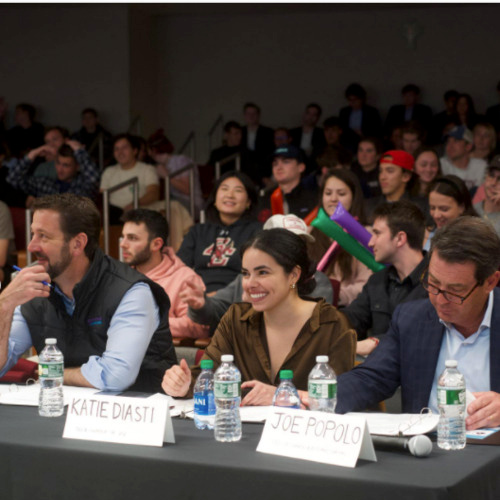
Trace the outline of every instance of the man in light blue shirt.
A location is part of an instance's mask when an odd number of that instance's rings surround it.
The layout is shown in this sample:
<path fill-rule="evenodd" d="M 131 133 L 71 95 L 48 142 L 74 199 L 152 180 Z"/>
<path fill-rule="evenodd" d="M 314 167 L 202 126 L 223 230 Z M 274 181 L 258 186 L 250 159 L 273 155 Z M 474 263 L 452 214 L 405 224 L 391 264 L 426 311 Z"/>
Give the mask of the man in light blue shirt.
<path fill-rule="evenodd" d="M 150 392 L 160 391 L 164 371 L 177 362 L 168 325 L 169 300 L 162 288 L 128 266 L 105 256 L 99 248 L 100 218 L 98 210 L 90 199 L 70 194 L 44 196 L 35 201 L 32 228 L 32 239 L 27 250 L 36 254 L 38 264 L 22 270 L 0 296 L 0 376 L 16 363 L 20 355 L 32 345 L 40 352 L 47 337 L 55 337 L 65 359 L 64 384 L 92 387 L 104 390 L 121 391 L 129 388 Z"/>
<path fill-rule="evenodd" d="M 389 330 L 375 350 L 362 365 L 338 378 L 338 411 L 343 412 L 363 409 L 389 397 L 401 386 L 403 412 L 418 413 L 426 406 L 437 412 L 436 383 L 447 359 L 458 360 L 458 369 L 465 375 L 466 386 L 477 398 L 467 406 L 466 424 L 468 429 L 500 426 L 500 289 L 496 287 L 500 278 L 500 239 L 489 223 L 477 217 L 462 216 L 437 231 L 431 245 L 429 266 L 422 279 L 422 284 L 428 293 L 428 298 L 403 304 L 395 310 Z"/>

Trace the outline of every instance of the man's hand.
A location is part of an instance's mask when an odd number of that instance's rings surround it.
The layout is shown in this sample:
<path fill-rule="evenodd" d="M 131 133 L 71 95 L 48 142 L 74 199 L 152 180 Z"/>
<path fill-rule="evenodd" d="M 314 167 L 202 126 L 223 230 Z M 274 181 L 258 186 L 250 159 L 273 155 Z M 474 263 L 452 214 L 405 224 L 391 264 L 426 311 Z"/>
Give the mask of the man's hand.
<path fill-rule="evenodd" d="M 182 397 L 187 394 L 191 381 L 191 371 L 185 359 L 182 359 L 179 366 L 175 365 L 166 371 L 162 383 L 162 387 L 165 393 L 173 397 Z"/>
<path fill-rule="evenodd" d="M 17 306 L 25 303 L 36 297 L 48 297 L 50 293 L 50 287 L 41 283 L 44 281 L 50 283 L 50 277 L 42 265 L 37 265 L 25 268 L 19 272 L 11 282 L 5 289 L 1 295 L 2 302 L 13 308 Z"/>
<path fill-rule="evenodd" d="M 467 406 L 467 411 L 469 415 L 466 419 L 466 426 L 468 430 L 473 430 L 485 427 L 495 427 L 500 426 L 500 394 L 492 391 L 487 392 L 477 392 L 472 394 L 477 398 Z"/>
<path fill-rule="evenodd" d="M 79 141 L 71 139 L 66 139 L 65 143 L 71 147 L 75 152 L 79 150 L 84 149 L 84 147 Z"/>
<path fill-rule="evenodd" d="M 55 149 L 47 145 L 43 145 L 30 151 L 27 155 L 28 160 L 32 162 L 39 156 L 41 156 L 45 157 L 48 155 L 46 154 L 55 156 L 57 152 Z"/>
<path fill-rule="evenodd" d="M 357 354 L 363 356 L 367 356 L 374 350 L 377 345 L 377 343 L 372 340 L 373 339 L 368 338 L 357 342 L 356 353 Z"/>
<path fill-rule="evenodd" d="M 248 393 L 243 399 L 241 403 L 242 406 L 267 406 L 272 404 L 273 397 L 276 391 L 276 387 L 261 382 L 256 380 L 246 381 L 247 382 L 242 383 L 241 388 L 244 389 L 249 388 L 251 389 Z"/>
<path fill-rule="evenodd" d="M 179 295 L 180 299 L 190 307 L 195 310 L 201 309 L 205 304 L 205 292 L 204 288 L 198 285 L 190 280 L 187 280 L 183 285 L 180 290 Z"/>

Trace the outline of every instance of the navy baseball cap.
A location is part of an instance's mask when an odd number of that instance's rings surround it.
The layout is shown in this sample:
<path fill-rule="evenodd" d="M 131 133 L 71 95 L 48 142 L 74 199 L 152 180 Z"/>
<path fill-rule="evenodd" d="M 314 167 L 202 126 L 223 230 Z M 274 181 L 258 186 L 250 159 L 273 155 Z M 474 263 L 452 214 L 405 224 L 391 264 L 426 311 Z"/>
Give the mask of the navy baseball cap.
<path fill-rule="evenodd" d="M 458 140 L 464 140 L 469 143 L 473 143 L 473 134 L 471 130 L 469 129 L 464 125 L 459 125 L 461 126 L 456 126 L 451 129 L 447 134 L 446 137 L 452 137 Z"/>
<path fill-rule="evenodd" d="M 275 149 L 272 158 L 274 159 L 278 157 L 293 159 L 295 159 L 302 163 L 304 162 L 303 154 L 300 149 L 295 146 L 291 145 L 285 145 Z"/>

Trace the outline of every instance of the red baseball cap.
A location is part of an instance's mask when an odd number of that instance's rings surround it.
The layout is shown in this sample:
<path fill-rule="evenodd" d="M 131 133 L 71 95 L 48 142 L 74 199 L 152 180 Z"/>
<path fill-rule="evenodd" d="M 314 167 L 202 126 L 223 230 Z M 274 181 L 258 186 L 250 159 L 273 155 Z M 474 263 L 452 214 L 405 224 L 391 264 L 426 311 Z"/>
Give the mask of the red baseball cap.
<path fill-rule="evenodd" d="M 387 163 L 395 165 L 399 167 L 413 172 L 414 168 L 414 160 L 413 156 L 405 151 L 401 150 L 391 150 L 384 153 L 381 158 L 380 163 Z"/>

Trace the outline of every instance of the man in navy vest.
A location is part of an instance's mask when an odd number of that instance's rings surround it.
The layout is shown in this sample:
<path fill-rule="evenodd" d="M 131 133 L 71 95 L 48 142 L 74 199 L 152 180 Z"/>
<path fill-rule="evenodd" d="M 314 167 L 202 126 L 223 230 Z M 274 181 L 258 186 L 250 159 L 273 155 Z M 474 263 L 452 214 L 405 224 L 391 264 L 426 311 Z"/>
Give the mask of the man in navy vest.
<path fill-rule="evenodd" d="M 64 383 L 68 385 L 91 387 L 103 390 L 120 391 L 130 388 L 141 391 L 159 392 L 164 371 L 177 362 L 168 325 L 169 299 L 162 288 L 128 266 L 104 255 L 98 247 L 100 231 L 100 215 L 92 201 L 84 197 L 66 193 L 61 195 L 51 195 L 37 199 L 33 207 L 32 238 L 28 250 L 36 255 L 38 264 L 21 270 L 0 296 L 0 376 L 16 363 L 20 355 L 33 345 L 39 353 L 44 346 L 46 338 L 54 337 L 65 358 Z"/>
<path fill-rule="evenodd" d="M 422 283 L 428 294 L 428 298 L 402 304 L 395 310 L 388 333 L 381 339 L 380 344 L 364 363 L 338 378 L 338 398 L 337 411 L 341 413 L 367 408 L 389 397 L 401 386 L 402 410 L 406 413 L 418 413 L 426 406 L 438 412 L 436 390 L 438 377 L 444 369 L 446 359 L 458 360 L 458 369 L 464 375 L 467 388 L 475 396 L 475 400 L 468 404 L 466 423 L 468 429 L 500 426 L 500 291 L 496 286 L 500 277 L 500 240 L 490 223 L 477 217 L 463 216 L 436 232 L 431 245 L 429 266 L 422 278 Z"/>

